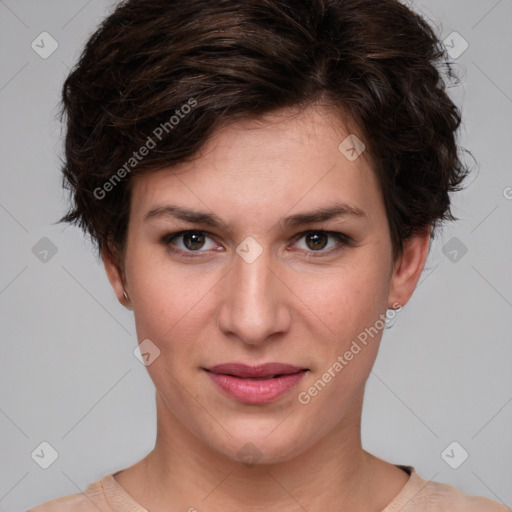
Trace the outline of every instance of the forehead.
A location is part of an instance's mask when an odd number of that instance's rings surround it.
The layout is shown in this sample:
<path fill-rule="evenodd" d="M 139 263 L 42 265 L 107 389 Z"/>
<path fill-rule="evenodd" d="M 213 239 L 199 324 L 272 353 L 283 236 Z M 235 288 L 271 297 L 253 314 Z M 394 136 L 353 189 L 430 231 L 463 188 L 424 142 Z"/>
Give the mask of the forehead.
<path fill-rule="evenodd" d="M 201 209 L 213 210 L 220 216 L 238 216 L 245 211 L 256 217 L 263 217 L 263 212 L 281 215 L 293 210 L 301 211 L 307 207 L 342 201 L 352 206 L 372 212 L 381 205 L 380 188 L 369 161 L 363 151 L 359 158 L 346 150 L 354 142 L 342 120 L 324 107 L 311 107 L 301 112 L 294 110 L 280 111 L 259 119 L 249 119 L 230 123 L 217 130 L 204 145 L 192 161 L 133 177 L 132 198 L 132 210 L 142 212 L 171 200 Z"/>

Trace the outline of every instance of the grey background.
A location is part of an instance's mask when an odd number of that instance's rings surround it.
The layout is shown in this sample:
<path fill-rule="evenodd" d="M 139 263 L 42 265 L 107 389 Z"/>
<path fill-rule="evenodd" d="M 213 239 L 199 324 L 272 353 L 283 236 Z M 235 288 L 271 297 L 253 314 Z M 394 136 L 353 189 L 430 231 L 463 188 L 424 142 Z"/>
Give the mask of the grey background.
<path fill-rule="evenodd" d="M 0 413 L 0 511 L 21 511 L 56 497 L 83 491 L 88 484 L 137 461 L 153 448 L 156 430 L 153 386 L 143 365 L 132 355 L 137 343 L 131 314 L 118 304 L 91 246 L 76 229 L 54 224 L 67 207 L 60 181 L 61 128 L 56 116 L 61 84 L 87 38 L 114 2 L 101 0 L 77 1 L 51 0 L 0 0 L 0 223 L 1 227 L 0 276 L 1 387 Z M 456 30 L 469 44 L 468 50 L 455 60 L 463 84 L 450 92 L 465 114 L 460 143 L 472 151 L 481 168 L 468 180 L 468 188 L 455 199 L 455 214 L 461 219 L 439 234 L 416 294 L 384 336 L 377 362 L 369 379 L 363 415 L 363 447 L 392 463 L 413 465 L 422 477 L 451 484 L 469 494 L 482 495 L 512 506 L 512 373 L 510 369 L 512 318 L 512 172 L 512 73 L 510 68 L 512 0 L 429 0 L 410 4 L 435 23 L 442 40 Z M 43 60 L 30 46 L 43 30 L 49 32 L 59 45 L 54 54 Z M 48 469 L 42 469 L 30 455 L 45 440 L 60 454 Z M 440 455 L 455 440 L 469 453 L 468 459 L 455 470 Z M 457 461 L 462 451 L 456 446 L 449 461 Z"/>

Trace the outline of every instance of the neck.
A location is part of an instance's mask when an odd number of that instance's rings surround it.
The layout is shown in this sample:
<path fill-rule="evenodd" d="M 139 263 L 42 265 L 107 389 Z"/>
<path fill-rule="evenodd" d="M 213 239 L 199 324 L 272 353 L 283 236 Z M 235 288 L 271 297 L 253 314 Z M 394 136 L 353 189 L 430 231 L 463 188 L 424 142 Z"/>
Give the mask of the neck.
<path fill-rule="evenodd" d="M 350 415 L 353 420 L 338 426 L 320 440 L 292 459 L 277 463 L 248 465 L 233 460 L 202 442 L 180 423 L 157 394 L 157 439 L 153 451 L 134 467 L 121 473 L 116 479 L 141 505 L 153 512 L 178 510 L 235 512 L 241 510 L 286 512 L 301 509 L 313 512 L 333 509 L 333 504 L 340 504 L 334 509 L 381 511 L 399 491 L 407 479 L 405 473 L 365 452 L 361 447 L 360 433 L 361 399 L 355 406 L 359 413 Z M 394 485 L 389 485 L 392 472 L 394 476 Z M 403 473 L 400 484 L 397 479 L 399 472 Z"/>

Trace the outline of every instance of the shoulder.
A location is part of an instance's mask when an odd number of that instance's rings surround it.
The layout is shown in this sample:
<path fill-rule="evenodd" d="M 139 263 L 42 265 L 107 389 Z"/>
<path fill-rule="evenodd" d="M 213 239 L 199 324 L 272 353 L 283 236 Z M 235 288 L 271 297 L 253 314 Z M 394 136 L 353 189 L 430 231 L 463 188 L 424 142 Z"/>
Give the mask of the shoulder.
<path fill-rule="evenodd" d="M 403 512 L 497 512 L 510 512 L 511 509 L 496 501 L 480 496 L 467 495 L 460 490 L 450 485 L 426 480 L 422 478 L 411 468 L 411 478 L 404 490 L 404 502 L 401 504 Z"/>
<path fill-rule="evenodd" d="M 83 493 L 63 496 L 46 502 L 28 510 L 27 512 L 68 512 L 72 510 L 74 512 L 98 512 L 99 509 L 103 512 L 110 512 L 110 509 L 105 501 L 101 481 L 98 481 L 90 484 Z"/>
<path fill-rule="evenodd" d="M 467 495 L 460 490 L 450 485 L 435 482 L 431 482 L 425 486 L 424 494 L 433 510 L 444 512 L 510 512 L 510 509 L 502 504 L 487 498 L 481 496 Z"/>

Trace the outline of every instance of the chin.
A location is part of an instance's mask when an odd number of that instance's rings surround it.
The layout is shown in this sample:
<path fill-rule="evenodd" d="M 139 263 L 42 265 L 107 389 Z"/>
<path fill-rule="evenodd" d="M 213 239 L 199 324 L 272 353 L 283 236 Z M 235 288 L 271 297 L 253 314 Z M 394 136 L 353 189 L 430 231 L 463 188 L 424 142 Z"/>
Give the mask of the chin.
<path fill-rule="evenodd" d="M 270 465 L 290 461 L 308 449 L 325 433 L 316 431 L 309 431 L 302 425 L 297 424 L 291 425 L 285 421 L 280 426 L 280 420 L 275 419 L 257 422 L 253 418 L 243 422 L 239 422 L 235 425 L 228 425 L 226 429 L 232 436 L 226 435 L 221 439 L 209 437 L 205 442 L 215 450 L 234 462 L 240 462 L 249 467 L 256 465 Z"/>

